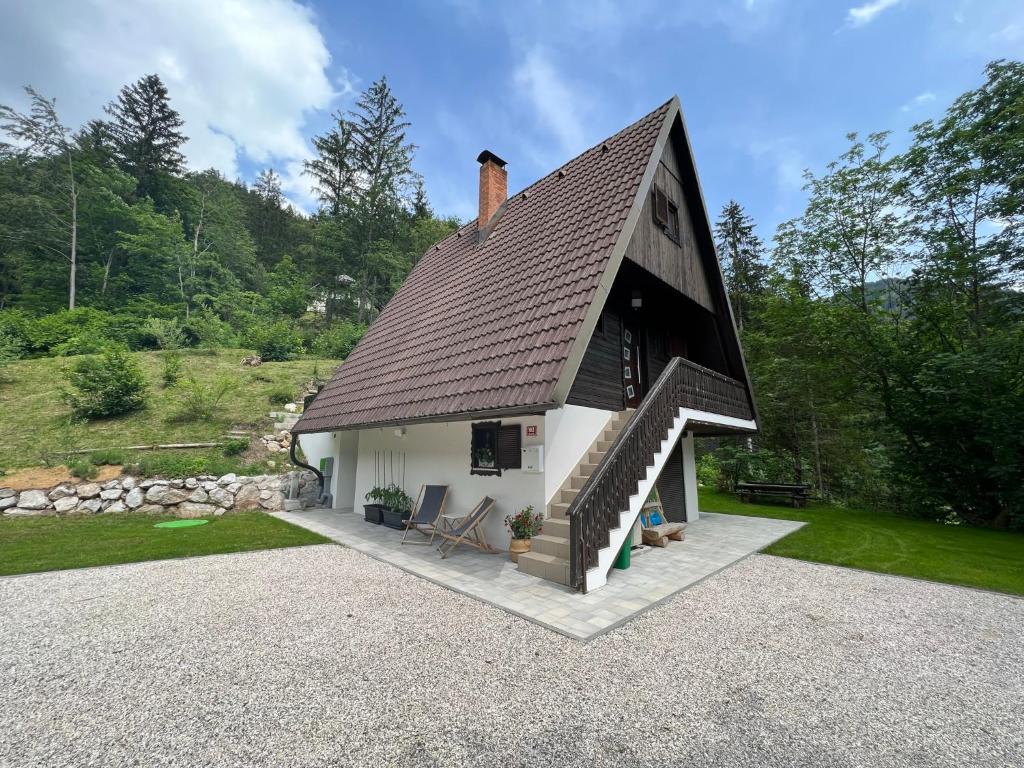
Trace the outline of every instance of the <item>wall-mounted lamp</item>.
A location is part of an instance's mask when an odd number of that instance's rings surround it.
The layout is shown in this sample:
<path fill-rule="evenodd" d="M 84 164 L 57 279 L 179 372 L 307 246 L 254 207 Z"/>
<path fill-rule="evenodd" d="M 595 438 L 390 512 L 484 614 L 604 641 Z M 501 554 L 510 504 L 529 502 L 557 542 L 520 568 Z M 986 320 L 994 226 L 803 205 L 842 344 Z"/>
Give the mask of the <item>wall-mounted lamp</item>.
<path fill-rule="evenodd" d="M 640 289 L 633 289 L 631 296 L 631 307 L 634 309 L 640 309 L 642 306 L 642 294 Z"/>

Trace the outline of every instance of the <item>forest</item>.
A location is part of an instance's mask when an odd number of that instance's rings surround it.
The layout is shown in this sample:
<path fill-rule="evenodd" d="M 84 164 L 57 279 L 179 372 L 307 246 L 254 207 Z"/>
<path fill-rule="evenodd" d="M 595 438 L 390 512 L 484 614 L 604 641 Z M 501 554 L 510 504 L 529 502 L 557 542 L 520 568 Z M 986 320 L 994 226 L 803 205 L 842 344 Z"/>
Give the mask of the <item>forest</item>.
<path fill-rule="evenodd" d="M 956 99 L 939 118 L 915 125 L 905 143 L 884 132 L 848 137 L 848 148 L 824 169 L 805 172 L 807 203 L 802 215 L 781 224 L 768 244 L 739 202 L 730 201 L 716 218 L 716 242 L 757 399 L 762 430 L 752 438 L 705 441 L 698 469 L 701 482 L 726 488 L 743 479 L 804 482 L 823 500 L 978 526 L 1024 529 L 1024 229 L 1024 64 L 998 60 L 987 67 L 982 85 Z M 313 140 L 316 154 L 304 170 L 321 205 L 308 216 L 287 203 L 277 171 L 265 168 L 251 186 L 210 171 L 187 171 L 183 156 L 187 129 L 157 74 L 123 87 L 100 116 L 73 131 L 63 124 L 54 102 L 28 86 L 29 112 L 0 105 L 0 364 L 24 357 L 86 355 L 118 344 L 132 350 L 183 347 L 252 347 L 269 360 L 284 360 L 304 352 L 343 359 L 428 246 L 453 231 L 459 222 L 434 215 L 416 170 L 403 107 L 383 77 L 361 94 L 352 111 L 335 114 L 331 130 Z"/>

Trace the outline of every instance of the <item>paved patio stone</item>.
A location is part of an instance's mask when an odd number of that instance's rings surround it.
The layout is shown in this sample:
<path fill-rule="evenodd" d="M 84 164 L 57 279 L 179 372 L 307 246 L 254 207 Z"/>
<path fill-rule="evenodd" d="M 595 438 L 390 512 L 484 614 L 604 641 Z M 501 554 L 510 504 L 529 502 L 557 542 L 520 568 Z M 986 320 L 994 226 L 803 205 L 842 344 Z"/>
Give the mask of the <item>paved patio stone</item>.
<path fill-rule="evenodd" d="M 804 525 L 799 522 L 701 512 L 701 519 L 687 526 L 685 542 L 672 542 L 665 549 L 655 548 L 634 558 L 628 571 L 613 570 L 605 587 L 584 595 L 557 584 L 520 572 L 505 554 L 489 555 L 461 547 L 443 561 L 434 546 L 401 544 L 402 532 L 365 522 L 362 515 L 346 511 L 320 509 L 277 513 L 278 517 L 325 535 L 340 543 L 440 585 L 485 602 L 570 637 L 586 641 L 633 618 L 671 596 L 759 550 Z"/>

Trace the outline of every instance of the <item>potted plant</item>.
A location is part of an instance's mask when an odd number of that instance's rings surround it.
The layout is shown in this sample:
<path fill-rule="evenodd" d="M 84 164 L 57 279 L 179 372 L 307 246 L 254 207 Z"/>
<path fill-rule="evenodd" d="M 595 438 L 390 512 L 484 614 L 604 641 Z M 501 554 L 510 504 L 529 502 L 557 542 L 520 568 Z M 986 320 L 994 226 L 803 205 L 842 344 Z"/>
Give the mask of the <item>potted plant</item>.
<path fill-rule="evenodd" d="M 493 450 L 488 447 L 480 447 L 475 451 L 476 466 L 482 468 L 495 468 L 495 459 Z"/>
<path fill-rule="evenodd" d="M 387 497 L 387 489 L 380 486 L 374 486 L 365 496 L 365 500 L 372 503 L 364 504 L 364 519 L 368 522 L 377 524 L 381 524 L 383 520 L 383 511 L 385 507 L 384 501 Z"/>
<path fill-rule="evenodd" d="M 385 488 L 382 502 L 383 506 L 381 518 L 381 523 L 386 526 L 400 530 L 405 529 L 406 521 L 409 519 L 414 501 L 401 487 L 393 483 Z"/>
<path fill-rule="evenodd" d="M 521 554 L 531 550 L 531 539 L 542 532 L 543 517 L 539 514 L 534 514 L 534 508 L 531 504 L 514 515 L 506 516 L 505 523 L 512 535 L 509 551 L 511 560 L 517 562 Z"/>

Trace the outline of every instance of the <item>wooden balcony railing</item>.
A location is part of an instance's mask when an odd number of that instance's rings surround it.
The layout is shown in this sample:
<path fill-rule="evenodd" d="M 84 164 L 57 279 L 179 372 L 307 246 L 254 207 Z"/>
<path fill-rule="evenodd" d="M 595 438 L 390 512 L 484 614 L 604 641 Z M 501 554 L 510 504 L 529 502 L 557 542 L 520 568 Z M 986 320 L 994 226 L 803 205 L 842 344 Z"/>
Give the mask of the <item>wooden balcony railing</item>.
<path fill-rule="evenodd" d="M 567 515 L 570 521 L 570 584 L 574 588 L 585 592 L 587 569 L 597 563 L 599 550 L 609 545 L 609 531 L 619 525 L 621 513 L 629 508 L 629 497 L 637 492 L 639 483 L 647 474 L 681 407 L 743 419 L 754 419 L 745 385 L 740 382 L 676 356 L 671 360 L 614 441 L 612 445 L 569 507 Z"/>

